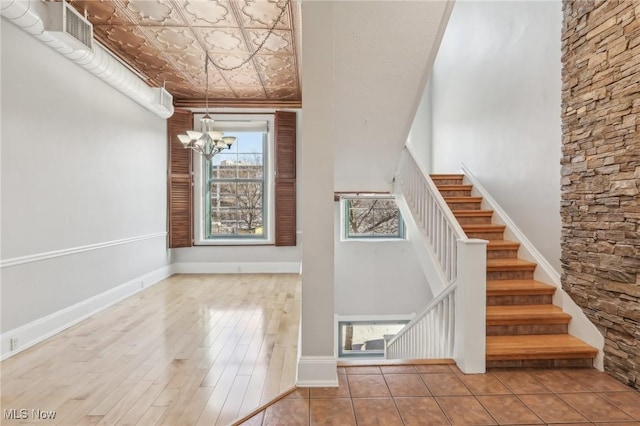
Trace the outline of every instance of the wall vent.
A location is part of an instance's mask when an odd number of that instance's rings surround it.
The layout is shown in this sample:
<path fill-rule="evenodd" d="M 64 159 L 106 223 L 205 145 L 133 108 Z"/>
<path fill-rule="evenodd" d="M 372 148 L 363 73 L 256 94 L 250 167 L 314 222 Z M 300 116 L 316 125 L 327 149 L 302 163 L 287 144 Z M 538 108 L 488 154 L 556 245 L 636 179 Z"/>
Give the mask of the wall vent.
<path fill-rule="evenodd" d="M 88 51 L 92 50 L 93 34 L 93 27 L 91 23 L 71 6 L 65 1 L 60 2 L 46 2 L 49 12 L 49 18 L 45 24 L 45 30 L 52 36 L 74 50 L 81 50 Z"/>
<path fill-rule="evenodd" d="M 173 101 L 173 97 L 167 90 L 162 87 L 155 87 L 150 89 L 154 92 L 153 102 L 151 104 L 151 109 L 159 115 L 164 118 L 168 118 L 173 114 L 174 110 Z"/>

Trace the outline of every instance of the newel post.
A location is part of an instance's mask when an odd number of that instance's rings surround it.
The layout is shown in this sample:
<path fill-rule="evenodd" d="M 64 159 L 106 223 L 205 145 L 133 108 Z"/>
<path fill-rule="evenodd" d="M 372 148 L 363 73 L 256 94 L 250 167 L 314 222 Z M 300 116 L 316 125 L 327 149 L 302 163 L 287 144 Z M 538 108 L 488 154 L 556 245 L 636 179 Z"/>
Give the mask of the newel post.
<path fill-rule="evenodd" d="M 455 305 L 456 320 L 455 327 L 456 352 L 455 357 L 456 363 L 462 372 L 469 374 L 485 373 L 486 337 L 486 246 L 487 240 L 471 239 L 470 240 L 457 240 L 457 283 Z"/>

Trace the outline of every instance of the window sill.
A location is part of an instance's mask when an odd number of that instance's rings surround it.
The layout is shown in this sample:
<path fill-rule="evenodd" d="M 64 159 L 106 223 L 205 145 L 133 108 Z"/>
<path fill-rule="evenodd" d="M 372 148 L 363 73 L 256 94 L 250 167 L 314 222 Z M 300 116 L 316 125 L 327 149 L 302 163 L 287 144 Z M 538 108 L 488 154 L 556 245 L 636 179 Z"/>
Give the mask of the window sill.
<path fill-rule="evenodd" d="M 202 247 L 211 246 L 271 246 L 275 245 L 274 241 L 268 240 L 246 239 L 241 240 L 231 239 L 220 239 L 218 240 L 206 240 L 196 241 L 194 244 L 195 247 L 202 246 Z"/>

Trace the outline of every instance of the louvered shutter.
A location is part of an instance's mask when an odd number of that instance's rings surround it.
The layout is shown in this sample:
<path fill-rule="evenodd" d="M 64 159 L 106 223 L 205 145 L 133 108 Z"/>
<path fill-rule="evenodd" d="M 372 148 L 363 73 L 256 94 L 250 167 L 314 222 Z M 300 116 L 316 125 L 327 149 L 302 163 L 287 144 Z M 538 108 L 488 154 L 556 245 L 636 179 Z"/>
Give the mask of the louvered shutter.
<path fill-rule="evenodd" d="M 275 114 L 275 240 L 275 246 L 296 246 L 296 231 L 297 227 L 296 220 L 296 112 L 278 111 Z"/>
<path fill-rule="evenodd" d="M 169 248 L 191 247 L 193 242 L 193 212 L 192 167 L 192 150 L 184 148 L 176 136 L 193 128 L 193 114 L 189 111 L 176 109 L 172 117 L 168 118 L 168 142 L 169 146 L 168 153 L 168 208 Z"/>

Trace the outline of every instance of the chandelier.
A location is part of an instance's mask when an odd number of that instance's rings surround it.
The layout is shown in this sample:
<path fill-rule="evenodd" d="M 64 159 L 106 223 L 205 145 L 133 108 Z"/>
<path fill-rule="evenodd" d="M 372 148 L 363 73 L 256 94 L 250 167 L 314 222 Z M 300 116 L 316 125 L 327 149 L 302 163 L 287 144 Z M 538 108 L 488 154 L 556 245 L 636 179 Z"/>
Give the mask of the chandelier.
<path fill-rule="evenodd" d="M 223 132 L 214 130 L 214 121 L 209 114 L 208 105 L 208 67 L 209 59 L 208 52 L 205 52 L 205 78 L 206 82 L 205 93 L 205 114 L 200 120 L 201 124 L 200 131 L 192 130 L 187 130 L 185 135 L 184 133 L 177 136 L 185 149 L 191 149 L 200 154 L 208 160 L 225 149 L 230 149 L 236 138 L 232 136 L 224 136 Z"/>

